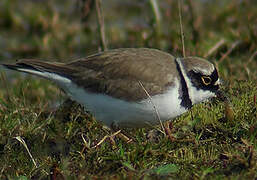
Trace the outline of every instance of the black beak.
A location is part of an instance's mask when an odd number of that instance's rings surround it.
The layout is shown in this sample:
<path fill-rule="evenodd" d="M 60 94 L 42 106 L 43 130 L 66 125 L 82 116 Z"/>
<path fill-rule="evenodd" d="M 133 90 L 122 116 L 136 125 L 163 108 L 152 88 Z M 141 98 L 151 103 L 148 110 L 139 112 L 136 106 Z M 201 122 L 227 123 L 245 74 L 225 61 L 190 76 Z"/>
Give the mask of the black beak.
<path fill-rule="evenodd" d="M 217 99 L 223 102 L 228 101 L 228 99 L 225 95 L 223 91 L 219 90 L 217 90 L 215 94 L 216 94 Z"/>

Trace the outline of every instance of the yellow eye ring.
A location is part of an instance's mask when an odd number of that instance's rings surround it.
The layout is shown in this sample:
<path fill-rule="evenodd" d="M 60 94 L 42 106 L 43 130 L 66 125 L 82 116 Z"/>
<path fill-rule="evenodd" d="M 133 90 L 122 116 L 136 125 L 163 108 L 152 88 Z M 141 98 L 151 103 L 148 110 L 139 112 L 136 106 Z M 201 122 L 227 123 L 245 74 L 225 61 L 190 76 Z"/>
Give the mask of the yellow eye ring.
<path fill-rule="evenodd" d="M 212 84 L 211 83 L 212 79 L 210 77 L 206 76 L 202 76 L 201 78 L 203 83 L 206 85 Z"/>

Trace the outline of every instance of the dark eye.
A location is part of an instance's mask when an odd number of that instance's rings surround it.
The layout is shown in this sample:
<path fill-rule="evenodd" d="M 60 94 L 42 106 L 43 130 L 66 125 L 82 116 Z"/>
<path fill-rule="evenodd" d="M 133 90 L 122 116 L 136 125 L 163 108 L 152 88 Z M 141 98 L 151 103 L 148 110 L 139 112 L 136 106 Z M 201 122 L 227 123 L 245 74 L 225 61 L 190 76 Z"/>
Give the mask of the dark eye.
<path fill-rule="evenodd" d="M 212 79 L 210 77 L 206 76 L 202 76 L 201 78 L 203 83 L 206 85 L 212 84 L 211 83 Z"/>

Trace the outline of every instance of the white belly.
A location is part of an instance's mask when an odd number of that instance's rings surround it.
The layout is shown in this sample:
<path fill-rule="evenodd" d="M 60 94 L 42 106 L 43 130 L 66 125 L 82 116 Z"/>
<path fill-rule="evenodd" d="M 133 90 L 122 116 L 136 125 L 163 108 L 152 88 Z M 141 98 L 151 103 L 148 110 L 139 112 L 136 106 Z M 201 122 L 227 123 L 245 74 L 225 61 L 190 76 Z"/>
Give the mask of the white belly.
<path fill-rule="evenodd" d="M 156 125 L 160 123 L 156 112 L 157 110 L 160 117 L 161 121 L 165 121 L 174 118 L 183 113 L 186 112 L 186 108 L 180 107 L 181 100 L 177 97 L 179 97 L 178 88 L 174 88 L 169 90 L 164 94 L 152 96 L 151 100 L 145 100 L 138 102 L 129 102 L 122 100 L 106 95 L 87 92 L 83 89 L 72 83 L 67 87 L 67 85 L 64 89 L 69 96 L 74 100 L 85 106 L 87 110 L 89 110 L 94 115 L 97 120 L 101 121 L 105 124 L 110 127 L 113 123 L 119 127 L 142 127 Z"/>

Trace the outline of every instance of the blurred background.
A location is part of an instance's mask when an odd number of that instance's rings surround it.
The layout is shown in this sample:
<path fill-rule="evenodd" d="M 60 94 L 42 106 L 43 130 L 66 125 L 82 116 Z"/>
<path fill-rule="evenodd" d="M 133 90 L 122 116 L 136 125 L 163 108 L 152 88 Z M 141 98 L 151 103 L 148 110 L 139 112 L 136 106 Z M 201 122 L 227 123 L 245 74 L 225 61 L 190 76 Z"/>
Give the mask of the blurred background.
<path fill-rule="evenodd" d="M 97 52 L 101 50 L 100 43 L 101 45 L 95 1 L 91 0 L 14 0 L 0 0 L 0 62 L 22 58 L 38 58 L 52 60 L 65 61 L 65 62 Z M 226 80 L 243 79 L 251 78 L 256 80 L 257 63 L 256 59 L 257 39 L 257 1 L 253 0 L 188 0 L 181 3 L 182 20 L 185 42 L 185 52 L 187 56 L 196 56 L 205 57 L 215 62 L 218 66 L 222 75 Z M 157 1 L 159 8 L 159 16 L 155 13 L 153 6 L 152 1 L 146 0 L 108 0 L 101 3 L 102 14 L 104 18 L 106 44 L 109 49 L 125 47 L 149 47 L 163 50 L 177 56 L 183 56 L 182 49 L 179 16 L 179 6 L 178 1 L 174 0 Z"/>

